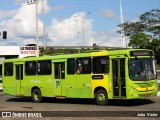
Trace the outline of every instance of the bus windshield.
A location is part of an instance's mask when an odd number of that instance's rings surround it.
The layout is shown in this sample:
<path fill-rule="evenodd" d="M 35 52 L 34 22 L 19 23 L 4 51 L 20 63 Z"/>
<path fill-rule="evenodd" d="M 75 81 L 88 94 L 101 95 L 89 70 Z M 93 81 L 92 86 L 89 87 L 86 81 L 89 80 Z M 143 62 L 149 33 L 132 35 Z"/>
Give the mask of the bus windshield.
<path fill-rule="evenodd" d="M 135 80 L 149 80 L 156 79 L 156 75 L 155 64 L 155 60 L 152 58 L 132 58 L 130 59 L 129 60 L 129 75 L 130 79 Z"/>

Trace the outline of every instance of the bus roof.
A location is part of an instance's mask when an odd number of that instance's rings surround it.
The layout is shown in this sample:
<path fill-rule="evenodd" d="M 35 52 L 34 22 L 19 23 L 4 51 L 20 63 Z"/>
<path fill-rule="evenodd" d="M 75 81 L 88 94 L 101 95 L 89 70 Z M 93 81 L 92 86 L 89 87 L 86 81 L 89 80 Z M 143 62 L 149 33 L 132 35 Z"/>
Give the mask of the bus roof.
<path fill-rule="evenodd" d="M 145 49 L 120 49 L 116 50 L 105 50 L 93 51 L 89 51 L 84 53 L 68 54 L 60 54 L 46 55 L 38 57 L 34 56 L 30 56 L 22 58 L 18 58 L 8 59 L 4 60 L 4 62 L 13 62 L 20 61 L 18 62 L 23 61 L 38 60 L 48 60 L 55 59 L 53 60 L 59 59 L 74 58 L 82 57 L 86 57 L 91 56 L 89 57 L 98 56 L 113 55 L 126 55 L 130 56 L 130 51 L 151 51 L 153 50 Z"/>

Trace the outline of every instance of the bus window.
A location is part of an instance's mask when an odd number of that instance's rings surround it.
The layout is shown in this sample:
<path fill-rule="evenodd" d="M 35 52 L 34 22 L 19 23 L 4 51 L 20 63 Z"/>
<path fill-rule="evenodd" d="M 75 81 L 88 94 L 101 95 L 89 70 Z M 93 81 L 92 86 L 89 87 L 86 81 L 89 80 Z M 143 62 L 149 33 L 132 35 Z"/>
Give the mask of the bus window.
<path fill-rule="evenodd" d="M 150 58 L 141 58 L 137 59 L 131 58 L 129 60 L 129 75 L 130 79 L 135 80 L 150 80 L 154 79 L 152 80 L 156 79 L 156 71 L 154 65 L 155 67 L 155 64 L 154 59 Z"/>
<path fill-rule="evenodd" d="M 23 80 L 23 66 L 24 65 L 20 64 L 15 66 L 17 68 L 15 69 L 16 75 L 16 80 Z"/>
<path fill-rule="evenodd" d="M 61 62 L 62 63 L 54 63 L 54 73 L 55 79 L 65 79 L 65 63 Z"/>
<path fill-rule="evenodd" d="M 93 63 L 93 73 L 95 74 L 104 73 L 108 73 L 109 71 L 109 58 L 107 57 L 95 57 L 92 59 Z"/>
<path fill-rule="evenodd" d="M 55 63 L 54 66 L 54 73 L 55 79 L 60 79 L 60 69 L 59 71 L 60 67 L 59 69 L 59 64 Z"/>
<path fill-rule="evenodd" d="M 76 61 L 76 66 L 77 70 L 76 73 L 79 74 L 90 74 L 91 72 L 91 58 L 78 58 Z"/>
<path fill-rule="evenodd" d="M 64 79 L 65 79 L 65 63 L 61 63 L 61 78 Z"/>
<path fill-rule="evenodd" d="M 38 61 L 38 67 L 37 65 L 38 69 L 37 67 L 38 75 L 50 75 L 51 73 L 51 61 L 47 60 L 42 60 L 44 61 Z"/>
<path fill-rule="evenodd" d="M 30 62 L 26 62 L 25 65 L 25 71 L 26 75 L 36 75 L 36 61 L 28 61 Z"/>
<path fill-rule="evenodd" d="M 75 59 L 71 58 L 72 59 L 68 59 L 67 62 L 67 74 L 75 74 Z"/>
<path fill-rule="evenodd" d="M 13 63 L 5 63 L 4 67 L 5 65 L 5 74 L 4 72 L 5 76 L 12 76 L 13 74 Z"/>

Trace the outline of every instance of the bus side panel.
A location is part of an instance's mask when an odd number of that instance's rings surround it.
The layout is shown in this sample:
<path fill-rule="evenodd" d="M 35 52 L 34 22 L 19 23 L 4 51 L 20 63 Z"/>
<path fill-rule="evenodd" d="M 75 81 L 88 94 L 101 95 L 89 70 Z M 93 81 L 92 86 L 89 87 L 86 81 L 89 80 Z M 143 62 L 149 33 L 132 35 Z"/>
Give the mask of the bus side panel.
<path fill-rule="evenodd" d="M 15 97 L 16 93 L 16 84 L 13 76 L 9 77 L 10 76 L 3 76 L 3 80 L 2 78 L 3 82 L 3 92 L 10 95 L 14 95 Z"/>
<path fill-rule="evenodd" d="M 31 96 L 32 90 L 33 88 L 37 88 L 40 89 L 41 93 L 43 97 L 53 97 L 54 95 L 54 89 L 53 85 L 54 87 L 54 82 L 52 77 L 50 76 L 52 75 L 47 75 L 43 76 L 25 76 L 24 79 L 24 96 Z"/>
<path fill-rule="evenodd" d="M 78 96 L 77 82 L 76 79 L 76 75 L 67 75 L 66 78 L 66 97 L 69 98 L 78 98 L 79 94 Z"/>
<path fill-rule="evenodd" d="M 108 77 L 109 79 L 108 75 L 102 75 L 103 77 L 103 79 L 92 79 L 92 98 L 94 98 L 94 92 L 97 87 L 99 87 L 103 88 L 107 91 L 108 97 L 109 98 L 110 98 L 110 94 L 111 96 L 109 89 L 109 81 Z"/>
<path fill-rule="evenodd" d="M 36 76 L 24 76 L 23 83 L 24 88 L 23 86 L 24 96 L 29 96 L 30 98 L 31 95 L 31 91 L 33 87 L 36 86 L 37 87 L 38 86 L 40 81 L 36 79 Z M 34 86 L 32 86 L 33 84 Z"/>
<path fill-rule="evenodd" d="M 78 98 L 92 98 L 92 87 L 91 83 L 92 79 L 91 78 L 91 74 L 86 75 L 88 74 L 77 74 L 77 86 L 78 94 Z"/>
<path fill-rule="evenodd" d="M 61 84 L 62 88 L 61 92 L 62 96 L 66 96 L 66 79 L 61 79 Z"/>
<path fill-rule="evenodd" d="M 55 93 L 54 88 L 55 83 L 52 76 L 50 75 L 43 75 L 41 76 L 37 76 L 37 79 L 40 80 L 40 84 L 39 88 L 41 89 L 42 96 L 45 97 L 55 97 Z"/>

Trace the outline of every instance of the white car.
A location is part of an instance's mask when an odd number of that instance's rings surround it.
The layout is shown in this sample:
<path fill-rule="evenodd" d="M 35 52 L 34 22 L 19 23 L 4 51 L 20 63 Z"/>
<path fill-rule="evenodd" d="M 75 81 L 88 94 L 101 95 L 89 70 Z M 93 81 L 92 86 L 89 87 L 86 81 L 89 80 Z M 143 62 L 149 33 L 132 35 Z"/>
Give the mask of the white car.
<path fill-rule="evenodd" d="M 2 83 L 2 77 L 0 77 L 0 90 L 3 90 Z"/>

